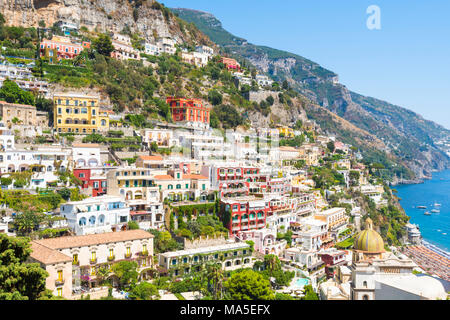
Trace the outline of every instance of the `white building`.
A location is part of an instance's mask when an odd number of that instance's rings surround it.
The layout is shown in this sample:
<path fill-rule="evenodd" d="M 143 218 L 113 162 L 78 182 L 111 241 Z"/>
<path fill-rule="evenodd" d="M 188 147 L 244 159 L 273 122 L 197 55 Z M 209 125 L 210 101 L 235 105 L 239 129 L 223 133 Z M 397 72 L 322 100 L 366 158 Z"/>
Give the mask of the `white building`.
<path fill-rule="evenodd" d="M 171 38 L 166 37 L 158 39 L 157 43 L 159 55 L 165 53 L 170 55 L 174 55 L 176 52 L 176 48 L 175 46 L 177 42 L 173 39 Z"/>
<path fill-rule="evenodd" d="M 214 54 L 214 49 L 210 47 L 203 45 L 199 46 L 196 46 L 196 52 L 206 54 L 207 56 L 212 57 Z"/>
<path fill-rule="evenodd" d="M 173 130 L 167 129 L 160 129 L 154 128 L 156 129 L 145 129 L 141 130 L 141 134 L 143 139 L 143 143 L 149 147 L 154 142 L 161 148 L 165 147 L 169 148 L 173 146 L 179 145 L 179 141 L 176 137 L 175 139 Z"/>
<path fill-rule="evenodd" d="M 54 147 L 39 147 L 34 150 L 8 150 L 0 152 L 0 172 L 4 174 L 12 172 L 22 172 L 30 169 L 33 172 L 30 183 L 28 187 L 32 189 L 46 187 L 48 182 L 54 182 L 58 180 L 57 171 L 59 170 L 64 171 L 70 167 L 69 159 L 71 155 L 71 150 L 56 146 Z"/>
<path fill-rule="evenodd" d="M 222 136 L 214 135 L 213 130 L 196 130 L 193 134 L 186 131 L 175 131 L 175 137 L 179 139 L 180 144 L 183 148 L 187 148 L 191 150 L 192 157 L 197 160 L 206 160 L 213 159 L 222 160 L 226 158 L 232 157 L 233 153 L 232 146 L 229 142 L 224 142 L 224 138 Z"/>
<path fill-rule="evenodd" d="M 114 231 L 126 230 L 127 223 L 130 221 L 130 209 L 120 197 L 108 196 L 102 196 L 100 197 L 95 197 L 75 202 L 68 202 L 60 206 L 61 215 L 67 219 L 69 227 L 74 230 L 76 235 L 82 235 L 111 232 Z"/>
<path fill-rule="evenodd" d="M 144 45 L 144 50 L 145 54 L 152 55 L 156 56 L 159 55 L 159 49 L 157 45 L 155 44 L 146 42 Z"/>
<path fill-rule="evenodd" d="M 85 144 L 82 143 L 78 144 L 72 144 L 72 158 L 74 163 L 74 167 L 98 167 L 102 165 L 100 153 L 100 145 L 96 144 Z"/>
<path fill-rule="evenodd" d="M 12 130 L 8 130 L 7 128 L 3 126 L 3 123 L 0 123 L 0 151 L 4 151 L 11 150 L 15 149 L 15 136 Z"/>
<path fill-rule="evenodd" d="M 256 75 L 255 80 L 256 78 L 256 81 L 260 87 L 272 86 L 272 85 L 274 81 L 269 78 L 268 76 L 264 75 Z"/>
<path fill-rule="evenodd" d="M 217 262 L 221 264 L 224 270 L 229 271 L 244 268 L 252 268 L 254 259 L 251 254 L 250 247 L 247 243 L 230 243 L 214 246 L 163 253 L 159 255 L 159 265 L 164 268 L 170 273 L 176 276 L 200 271 L 205 263 Z"/>

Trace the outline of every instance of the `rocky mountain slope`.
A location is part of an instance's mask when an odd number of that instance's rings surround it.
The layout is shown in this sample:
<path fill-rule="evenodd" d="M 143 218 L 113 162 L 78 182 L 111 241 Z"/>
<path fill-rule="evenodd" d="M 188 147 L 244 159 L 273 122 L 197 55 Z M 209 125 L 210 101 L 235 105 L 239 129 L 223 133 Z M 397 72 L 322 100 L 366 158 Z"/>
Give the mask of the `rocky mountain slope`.
<path fill-rule="evenodd" d="M 436 142 L 450 137 L 450 131 L 435 123 L 424 119 L 419 115 L 407 109 L 373 98 L 363 96 L 349 90 L 338 82 L 338 75 L 331 71 L 323 68 L 316 63 L 295 54 L 263 46 L 254 45 L 242 38 L 235 36 L 223 29 L 221 22 L 209 13 L 188 9 L 177 9 L 171 10 L 181 18 L 194 24 L 227 52 L 236 57 L 248 61 L 260 70 L 270 75 L 276 80 L 280 81 L 287 80 L 291 86 L 313 102 L 355 125 L 354 126 L 369 132 L 383 142 L 383 147 L 378 151 L 387 151 L 394 157 L 398 158 L 413 171 L 418 178 L 428 177 L 433 170 L 442 170 L 450 167 L 450 159 Z M 323 121 L 324 127 L 337 127 L 333 124 Z M 342 133 L 337 132 L 341 137 Z"/>
<path fill-rule="evenodd" d="M 69 21 L 85 27 L 89 30 L 101 32 L 119 32 L 128 27 L 132 31 L 137 31 L 148 40 L 153 40 L 157 37 L 172 37 L 181 42 L 191 43 L 194 39 L 199 42 L 212 45 L 211 41 L 193 26 L 185 23 L 173 15 L 170 10 L 154 0 L 1 0 L 0 5 L 0 11 L 6 18 L 8 25 L 28 27 L 37 27 L 39 22 L 43 20 L 48 28 L 60 20 Z"/>

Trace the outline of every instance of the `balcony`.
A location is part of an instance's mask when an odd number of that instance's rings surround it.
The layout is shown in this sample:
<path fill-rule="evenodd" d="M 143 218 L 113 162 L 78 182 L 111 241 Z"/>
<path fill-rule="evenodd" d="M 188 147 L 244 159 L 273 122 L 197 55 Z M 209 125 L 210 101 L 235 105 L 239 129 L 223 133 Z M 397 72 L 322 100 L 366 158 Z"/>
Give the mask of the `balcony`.
<path fill-rule="evenodd" d="M 115 255 L 111 255 L 113 256 L 108 256 L 107 258 L 108 262 L 109 260 L 110 262 L 115 260 Z"/>
<path fill-rule="evenodd" d="M 59 286 L 64 285 L 65 281 L 64 279 L 58 279 L 56 280 L 55 281 L 55 286 Z"/>
<path fill-rule="evenodd" d="M 144 257 L 148 256 L 149 253 L 148 250 L 147 250 L 140 252 L 140 256 L 144 256 Z"/>
<path fill-rule="evenodd" d="M 97 262 L 97 258 L 93 258 L 95 259 L 90 259 L 90 264 L 96 264 Z"/>
<path fill-rule="evenodd" d="M 132 257 L 132 253 L 126 253 L 125 255 L 125 259 L 130 259 Z"/>
<path fill-rule="evenodd" d="M 75 261 L 73 261 L 72 264 L 74 266 L 79 266 L 80 264 L 79 260 Z"/>

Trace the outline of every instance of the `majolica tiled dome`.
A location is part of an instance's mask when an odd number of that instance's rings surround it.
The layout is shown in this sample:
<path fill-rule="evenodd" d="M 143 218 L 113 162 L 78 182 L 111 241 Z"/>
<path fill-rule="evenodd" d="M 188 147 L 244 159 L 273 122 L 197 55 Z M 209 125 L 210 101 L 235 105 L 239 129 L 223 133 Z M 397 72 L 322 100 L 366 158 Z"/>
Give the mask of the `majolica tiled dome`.
<path fill-rule="evenodd" d="M 384 252 L 384 242 L 381 236 L 377 232 L 373 230 L 372 221 L 369 217 L 366 221 L 366 229 L 360 232 L 356 237 L 354 244 L 354 249 L 360 251 L 370 253 L 379 253 Z"/>

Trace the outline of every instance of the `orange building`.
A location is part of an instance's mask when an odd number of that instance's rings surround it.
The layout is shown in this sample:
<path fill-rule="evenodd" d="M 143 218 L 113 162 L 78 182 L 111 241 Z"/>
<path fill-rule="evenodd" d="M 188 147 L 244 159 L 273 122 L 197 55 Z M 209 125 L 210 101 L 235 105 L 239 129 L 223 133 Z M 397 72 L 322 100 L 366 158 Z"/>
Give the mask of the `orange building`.
<path fill-rule="evenodd" d="M 233 69 L 239 71 L 240 69 L 240 64 L 234 59 L 230 58 L 222 57 L 220 62 L 224 64 L 228 70 Z"/>
<path fill-rule="evenodd" d="M 52 58 L 57 58 L 58 61 L 62 59 L 72 59 L 79 55 L 86 47 L 86 49 L 90 48 L 90 42 L 83 42 L 79 44 L 73 43 L 71 42 L 70 38 L 61 36 L 54 36 L 51 40 L 47 39 L 43 39 L 40 45 L 40 52 L 41 56 L 45 56 L 50 55 L 51 60 L 55 60 Z M 49 51 L 55 51 L 56 57 L 52 57 L 52 53 L 49 53 Z"/>
<path fill-rule="evenodd" d="M 201 99 L 191 99 L 172 97 L 167 97 L 166 101 L 170 108 L 172 114 L 172 118 L 175 123 L 181 123 L 185 124 L 189 126 L 200 127 L 209 127 L 210 117 L 210 106 L 203 106 L 203 103 Z"/>

